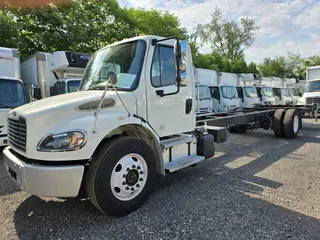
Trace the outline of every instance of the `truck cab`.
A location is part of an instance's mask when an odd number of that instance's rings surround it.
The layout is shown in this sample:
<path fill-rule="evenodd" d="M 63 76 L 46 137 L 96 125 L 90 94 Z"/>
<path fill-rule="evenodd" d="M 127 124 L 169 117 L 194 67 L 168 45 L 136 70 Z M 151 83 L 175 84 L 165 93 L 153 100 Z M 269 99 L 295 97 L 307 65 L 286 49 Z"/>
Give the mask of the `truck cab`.
<path fill-rule="evenodd" d="M 240 107 L 246 108 L 250 108 L 255 107 L 259 105 L 259 99 L 256 88 L 252 86 L 241 86 L 237 87 L 237 92 L 240 99 Z"/>
<path fill-rule="evenodd" d="M 198 104 L 197 109 L 197 114 L 199 115 L 208 114 L 212 112 L 212 100 L 210 92 L 209 87 L 205 85 L 197 85 L 195 86 L 196 94 L 196 99 Z"/>
<path fill-rule="evenodd" d="M 298 99 L 300 98 L 298 89 L 294 87 L 290 87 L 289 89 L 288 87 L 292 100 L 294 105 L 296 105 L 298 103 Z"/>
<path fill-rule="evenodd" d="M 75 78 L 76 79 L 70 78 L 72 79 L 61 80 L 57 80 L 57 81 L 50 89 L 50 96 L 54 96 L 62 94 L 70 93 L 78 91 L 80 86 L 81 79 L 77 78 L 79 79 Z"/>
<path fill-rule="evenodd" d="M 8 133 L 7 120 L 8 112 L 12 109 L 16 108 L 26 103 L 26 98 L 23 83 L 21 79 L 20 68 L 20 55 L 18 49 L 0 48 L 0 147 L 8 145 Z"/>
<path fill-rule="evenodd" d="M 275 99 L 272 87 L 266 86 L 260 86 L 256 88 L 258 94 L 259 100 L 259 104 L 263 106 L 266 106 L 275 105 Z"/>
<path fill-rule="evenodd" d="M 320 106 L 320 79 L 314 79 L 312 80 L 308 80 L 306 85 L 306 89 L 302 97 L 298 99 L 298 105 L 306 105 L 319 104 Z"/>
<path fill-rule="evenodd" d="M 281 105 L 292 106 L 293 104 L 293 102 L 289 88 L 282 87 L 282 88 L 277 87 L 273 87 L 273 92 L 275 99 L 275 105 Z"/>

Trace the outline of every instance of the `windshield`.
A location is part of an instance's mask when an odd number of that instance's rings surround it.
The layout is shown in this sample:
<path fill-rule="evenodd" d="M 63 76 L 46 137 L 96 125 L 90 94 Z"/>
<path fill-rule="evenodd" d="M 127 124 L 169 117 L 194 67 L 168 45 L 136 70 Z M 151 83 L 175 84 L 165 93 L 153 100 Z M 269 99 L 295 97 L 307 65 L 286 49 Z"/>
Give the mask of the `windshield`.
<path fill-rule="evenodd" d="M 250 87 L 248 86 L 246 87 L 244 87 L 246 96 L 249 97 L 255 98 L 253 97 L 258 97 L 257 92 L 255 87 L 250 86 Z"/>
<path fill-rule="evenodd" d="M 210 91 L 208 87 L 203 85 L 199 85 L 199 100 L 210 100 L 211 98 L 211 96 Z M 198 91 L 197 93 L 198 89 L 196 85 L 195 90 L 196 88 L 196 97 L 198 100 Z"/>
<path fill-rule="evenodd" d="M 283 96 L 288 97 L 290 97 L 290 93 L 288 89 L 287 88 L 283 88 L 281 89 Z"/>
<path fill-rule="evenodd" d="M 80 84 L 80 80 L 70 80 L 72 81 L 68 81 L 67 85 L 68 91 L 68 93 L 76 92 L 79 88 Z"/>
<path fill-rule="evenodd" d="M 320 92 L 320 80 L 318 81 L 312 81 L 307 83 L 306 92 Z"/>
<path fill-rule="evenodd" d="M 108 73 L 113 70 L 117 76 L 117 84 L 114 86 L 120 90 L 134 90 L 137 86 L 141 71 L 146 45 L 144 41 L 140 40 L 138 41 L 130 42 L 122 44 L 111 46 L 103 49 L 95 53 L 90 59 L 87 67 L 85 71 L 84 76 L 81 83 L 80 90 L 84 90 L 97 89 L 97 90 L 104 89 L 107 83 L 108 77 Z"/>
<path fill-rule="evenodd" d="M 291 90 L 291 94 L 294 96 L 299 96 L 298 91 L 297 89 L 293 88 Z"/>
<path fill-rule="evenodd" d="M 263 92 L 264 96 L 269 97 L 273 97 L 273 91 L 271 87 L 264 87 L 260 90 Z"/>
<path fill-rule="evenodd" d="M 22 105 L 26 103 L 25 95 L 23 86 L 22 86 L 21 82 L 14 80 L 6 80 L 0 79 L 0 109 L 3 108 L 14 108 Z"/>
<path fill-rule="evenodd" d="M 223 98 L 230 99 L 237 98 L 237 92 L 235 87 L 231 86 L 221 86 L 222 94 Z"/>

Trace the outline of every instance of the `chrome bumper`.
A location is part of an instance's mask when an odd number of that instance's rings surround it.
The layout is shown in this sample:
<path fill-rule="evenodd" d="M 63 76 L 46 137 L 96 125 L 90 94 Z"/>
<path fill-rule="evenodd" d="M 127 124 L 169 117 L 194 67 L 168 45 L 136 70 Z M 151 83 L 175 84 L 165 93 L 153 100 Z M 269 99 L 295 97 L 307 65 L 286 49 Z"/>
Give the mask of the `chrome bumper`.
<path fill-rule="evenodd" d="M 58 166 L 44 166 L 32 164 L 28 164 L 24 162 L 19 159 L 11 152 L 11 148 L 7 146 L 3 151 L 4 164 L 7 172 L 11 178 L 17 185 L 20 188 L 24 191 L 32 195 L 54 197 L 76 197 L 78 194 L 82 180 L 84 169 L 84 165 Z"/>

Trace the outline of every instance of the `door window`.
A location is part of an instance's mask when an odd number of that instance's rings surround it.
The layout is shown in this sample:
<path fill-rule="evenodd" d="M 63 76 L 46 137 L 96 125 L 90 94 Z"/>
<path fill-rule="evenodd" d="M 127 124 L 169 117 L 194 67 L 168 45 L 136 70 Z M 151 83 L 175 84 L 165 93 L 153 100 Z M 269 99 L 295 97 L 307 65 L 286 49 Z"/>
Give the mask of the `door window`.
<path fill-rule="evenodd" d="M 175 83 L 176 74 L 174 62 L 174 51 L 172 47 L 160 46 L 155 47 L 155 52 L 152 65 L 151 72 L 151 82 L 152 86 L 157 87 L 155 88 L 160 87 L 174 85 Z"/>

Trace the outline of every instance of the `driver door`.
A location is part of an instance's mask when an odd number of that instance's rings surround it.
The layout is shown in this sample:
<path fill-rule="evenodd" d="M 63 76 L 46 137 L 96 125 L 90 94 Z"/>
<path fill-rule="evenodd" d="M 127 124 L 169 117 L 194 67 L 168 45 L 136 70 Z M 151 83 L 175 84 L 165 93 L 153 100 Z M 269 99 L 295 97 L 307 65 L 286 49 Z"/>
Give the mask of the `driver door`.
<path fill-rule="evenodd" d="M 147 80 L 146 84 L 147 88 L 147 111 L 148 121 L 161 138 L 162 137 L 194 130 L 195 126 L 196 107 L 194 88 L 193 84 L 194 74 L 192 69 L 187 69 L 187 73 L 189 77 L 187 85 L 180 87 L 180 91 L 176 94 L 164 96 L 160 96 L 161 90 L 165 94 L 173 93 L 177 91 L 176 78 L 176 72 L 174 62 L 174 48 L 171 46 L 161 44 L 154 47 L 154 52 L 151 60 L 148 65 L 151 68 L 147 69 L 146 76 L 150 76 Z"/>

